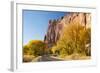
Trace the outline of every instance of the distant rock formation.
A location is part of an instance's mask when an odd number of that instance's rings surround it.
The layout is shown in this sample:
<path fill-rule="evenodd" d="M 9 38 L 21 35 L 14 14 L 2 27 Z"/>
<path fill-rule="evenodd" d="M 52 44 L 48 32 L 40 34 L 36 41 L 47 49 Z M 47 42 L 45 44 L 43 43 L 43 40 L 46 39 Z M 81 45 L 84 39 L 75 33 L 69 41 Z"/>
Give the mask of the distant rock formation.
<path fill-rule="evenodd" d="M 47 32 L 44 38 L 44 42 L 47 43 L 48 47 L 49 48 L 53 46 L 55 43 L 56 45 L 57 40 L 59 40 L 59 38 L 62 32 L 62 29 L 66 26 L 72 22 L 77 22 L 83 26 L 86 26 L 84 27 L 89 28 L 91 24 L 91 14 L 89 13 L 74 12 L 69 13 L 66 13 L 66 15 L 61 17 L 60 19 L 50 20 L 49 19 Z"/>

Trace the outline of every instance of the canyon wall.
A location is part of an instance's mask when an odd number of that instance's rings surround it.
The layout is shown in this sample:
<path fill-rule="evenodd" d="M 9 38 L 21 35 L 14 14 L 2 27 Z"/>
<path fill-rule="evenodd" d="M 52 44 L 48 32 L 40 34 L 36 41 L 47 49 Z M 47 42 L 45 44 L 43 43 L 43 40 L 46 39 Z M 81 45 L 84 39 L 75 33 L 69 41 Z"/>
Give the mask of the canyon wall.
<path fill-rule="evenodd" d="M 84 13 L 76 12 L 72 12 L 70 13 L 66 13 L 66 15 L 61 17 L 60 19 L 50 20 L 49 19 L 48 26 L 47 33 L 45 34 L 44 41 L 48 46 L 48 48 L 49 48 L 56 44 L 57 40 L 59 40 L 60 34 L 61 36 L 62 30 L 63 28 L 68 25 L 72 22 L 78 22 L 78 23 L 86 28 L 90 28 L 91 24 L 91 14 L 89 13 Z"/>

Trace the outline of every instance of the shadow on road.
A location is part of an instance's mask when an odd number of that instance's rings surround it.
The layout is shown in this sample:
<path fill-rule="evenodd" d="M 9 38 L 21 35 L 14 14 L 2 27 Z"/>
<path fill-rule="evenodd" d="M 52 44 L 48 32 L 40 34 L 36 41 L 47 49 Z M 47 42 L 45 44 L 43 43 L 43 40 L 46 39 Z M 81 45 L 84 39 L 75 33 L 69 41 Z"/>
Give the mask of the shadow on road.
<path fill-rule="evenodd" d="M 59 59 L 56 57 L 44 55 L 45 56 L 40 56 L 32 60 L 33 62 L 37 62 L 48 61 L 64 61 L 61 59 Z"/>

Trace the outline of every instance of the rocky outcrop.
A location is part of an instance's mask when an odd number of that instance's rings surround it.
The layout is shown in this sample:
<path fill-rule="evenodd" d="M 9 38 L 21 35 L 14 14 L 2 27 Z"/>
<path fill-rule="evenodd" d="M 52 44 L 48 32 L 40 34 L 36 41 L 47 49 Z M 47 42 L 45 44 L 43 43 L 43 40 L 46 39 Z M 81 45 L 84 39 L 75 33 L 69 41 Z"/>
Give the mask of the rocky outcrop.
<path fill-rule="evenodd" d="M 57 40 L 59 40 L 59 38 L 62 32 L 62 29 L 66 26 L 72 22 L 77 22 L 83 26 L 86 26 L 84 27 L 89 28 L 91 24 L 91 17 L 90 13 L 82 13 L 76 12 L 72 12 L 70 13 L 66 13 L 66 15 L 61 17 L 61 18 L 56 20 L 56 19 L 54 20 L 50 20 L 49 19 L 47 32 L 44 38 L 44 42 L 48 45 L 48 48 L 52 47 L 55 43 L 56 45 Z"/>

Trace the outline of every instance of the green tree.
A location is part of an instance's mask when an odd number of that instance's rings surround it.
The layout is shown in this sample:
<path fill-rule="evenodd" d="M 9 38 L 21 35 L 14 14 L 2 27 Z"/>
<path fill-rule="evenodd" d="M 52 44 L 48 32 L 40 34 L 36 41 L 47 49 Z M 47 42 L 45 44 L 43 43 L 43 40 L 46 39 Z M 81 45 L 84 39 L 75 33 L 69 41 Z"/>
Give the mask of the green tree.
<path fill-rule="evenodd" d="M 43 42 L 39 40 L 31 40 L 28 44 L 28 45 L 31 50 L 33 55 L 36 56 L 40 56 L 45 54 L 46 48 L 46 44 Z"/>
<path fill-rule="evenodd" d="M 23 45 L 23 54 L 25 55 L 29 54 L 29 48 L 26 44 L 24 47 Z"/>

